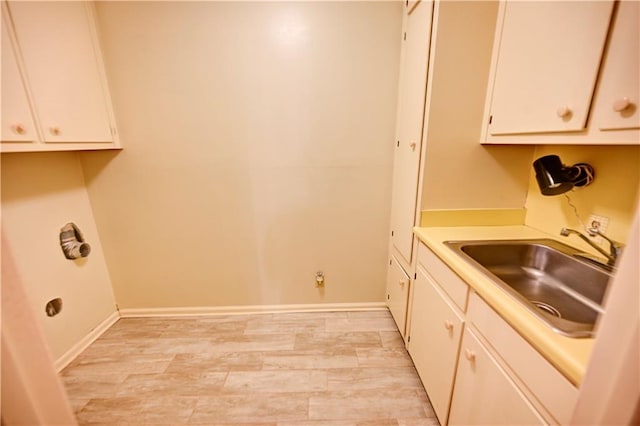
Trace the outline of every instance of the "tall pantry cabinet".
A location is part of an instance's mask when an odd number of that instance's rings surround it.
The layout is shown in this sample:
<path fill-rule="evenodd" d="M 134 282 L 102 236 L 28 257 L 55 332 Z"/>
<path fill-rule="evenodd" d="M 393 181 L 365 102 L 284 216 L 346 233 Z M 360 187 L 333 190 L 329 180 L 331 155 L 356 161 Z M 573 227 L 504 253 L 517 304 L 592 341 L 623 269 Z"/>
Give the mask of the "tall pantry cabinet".
<path fill-rule="evenodd" d="M 420 165 L 428 64 L 433 5 L 433 0 L 422 0 L 417 2 L 405 2 L 405 12 L 403 22 L 403 34 L 397 116 L 392 193 L 391 224 L 389 267 L 387 278 L 387 303 L 401 333 L 405 335 L 407 309 L 412 278 L 411 267 L 413 259 L 414 244 L 413 229 L 417 216 L 417 196 Z"/>

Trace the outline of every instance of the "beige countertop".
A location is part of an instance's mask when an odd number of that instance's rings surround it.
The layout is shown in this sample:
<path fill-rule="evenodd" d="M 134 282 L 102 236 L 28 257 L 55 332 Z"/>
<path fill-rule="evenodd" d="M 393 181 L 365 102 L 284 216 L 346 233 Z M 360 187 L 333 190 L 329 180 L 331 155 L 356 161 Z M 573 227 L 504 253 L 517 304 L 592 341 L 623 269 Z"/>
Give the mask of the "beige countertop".
<path fill-rule="evenodd" d="M 454 271 L 505 320 L 552 364 L 575 385 L 579 386 L 583 378 L 594 342 L 593 338 L 572 338 L 560 335 L 552 330 L 511 296 L 494 283 L 478 269 L 472 266 L 452 250 L 441 243 L 452 240 L 517 239 L 553 238 L 566 244 L 566 241 L 525 226 L 474 226 L 472 227 L 415 227 L 414 231 L 417 237 Z"/>

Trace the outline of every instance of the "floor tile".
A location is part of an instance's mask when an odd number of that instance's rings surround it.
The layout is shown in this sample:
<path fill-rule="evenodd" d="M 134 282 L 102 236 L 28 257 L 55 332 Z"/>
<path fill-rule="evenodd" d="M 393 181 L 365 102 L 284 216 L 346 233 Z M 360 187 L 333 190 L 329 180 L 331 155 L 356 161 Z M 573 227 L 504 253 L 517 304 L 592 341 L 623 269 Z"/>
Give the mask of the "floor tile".
<path fill-rule="evenodd" d="M 382 368 L 330 369 L 327 373 L 327 388 L 329 391 L 352 390 L 381 389 L 421 389 L 422 385 L 416 373 L 415 369 L 412 367 Z"/>
<path fill-rule="evenodd" d="M 381 341 L 383 347 L 388 348 L 396 348 L 400 349 L 405 350 L 405 342 L 400 334 L 397 330 L 395 331 L 379 331 Z"/>
<path fill-rule="evenodd" d="M 351 311 L 347 312 L 347 318 L 353 319 L 374 318 L 391 318 L 390 312 L 386 309 L 372 309 L 374 310 Z"/>
<path fill-rule="evenodd" d="M 392 367 L 413 366 L 413 363 L 405 348 L 357 348 L 356 351 L 358 363 L 359 367 Z"/>
<path fill-rule="evenodd" d="M 325 371 L 307 370 L 273 370 L 271 371 L 229 372 L 224 386 L 225 390 L 257 392 L 279 393 L 323 391 L 327 391 L 327 374 Z"/>
<path fill-rule="evenodd" d="M 70 364 L 62 373 L 64 375 L 73 375 L 92 376 L 104 374 L 113 374 L 117 375 L 121 374 L 142 373 L 162 373 L 168 366 L 174 356 L 173 354 L 139 354 L 132 356 L 125 354 L 115 353 L 109 356 L 101 356 L 93 357 L 81 355 L 79 359 Z"/>
<path fill-rule="evenodd" d="M 207 350 L 212 352 L 233 352 L 256 351 L 267 351 L 290 350 L 294 348 L 295 334 L 259 334 L 257 335 L 221 336 L 211 339 L 212 347 Z"/>
<path fill-rule="evenodd" d="M 188 374 L 206 372 L 248 371 L 262 369 L 266 358 L 265 353 L 261 352 L 222 352 L 220 353 L 188 353 L 176 354 L 166 369 L 166 373 L 175 373 Z"/>
<path fill-rule="evenodd" d="M 353 347 L 381 347 L 380 333 L 371 331 L 367 332 L 357 332 L 351 332 L 331 333 L 327 332 L 319 333 L 301 333 L 296 336 L 294 350 L 316 349 L 315 348 L 341 349 Z"/>
<path fill-rule="evenodd" d="M 166 397 L 173 396 L 183 397 L 190 396 L 208 396 L 218 393 L 222 388 L 228 373 L 224 372 L 218 372 L 216 373 L 191 374 L 175 373 L 151 374 L 132 374 L 127 377 L 117 391 L 116 396 L 120 397 L 124 397 L 128 396 L 142 398 Z"/>
<path fill-rule="evenodd" d="M 190 419 L 190 423 L 200 423 L 209 424 L 214 419 L 229 423 L 290 421 L 307 420 L 308 406 L 308 397 L 286 394 L 267 394 L 263 395 L 241 394 L 239 395 L 223 395 L 213 398 L 200 398 Z"/>
<path fill-rule="evenodd" d="M 390 317 L 375 317 L 371 318 L 358 318 L 336 319 L 326 319 L 326 332 L 343 332 L 366 331 L 397 331 L 397 330 L 394 320 Z"/>
<path fill-rule="evenodd" d="M 398 423 L 396 419 L 377 419 L 373 420 L 311 420 L 300 422 L 278 422 L 276 426 L 398 426 Z"/>
<path fill-rule="evenodd" d="M 92 399 L 77 415 L 78 422 L 82 424 L 100 423 L 111 424 L 123 423 L 134 424 L 185 424 L 189 421 L 198 400 L 194 398 L 161 398 L 143 399 L 130 397 L 104 399 Z"/>
<path fill-rule="evenodd" d="M 398 426 L 440 426 L 439 421 L 435 417 L 417 418 L 397 419 Z"/>
<path fill-rule="evenodd" d="M 311 397 L 309 401 L 309 418 L 315 420 L 348 419 L 381 419 L 413 417 L 417 418 L 426 417 L 424 402 L 415 392 L 405 390 L 373 389 L 369 390 L 329 392 L 325 394 Z"/>
<path fill-rule="evenodd" d="M 63 376 L 62 380 L 66 388 L 68 393 L 76 399 L 83 400 L 88 400 L 94 398 L 106 398 L 115 396 L 119 388 L 127 377 L 127 374 L 111 374 L 89 375 L 79 375 Z"/>
<path fill-rule="evenodd" d="M 358 357 L 355 349 L 346 348 L 333 350 L 329 348 L 303 351 L 292 351 L 272 352 L 265 355 L 263 369 L 267 370 L 272 369 L 287 369 L 291 370 L 304 369 L 352 368 L 358 367 Z"/>
<path fill-rule="evenodd" d="M 325 331 L 325 319 L 303 318 L 296 319 L 294 318 L 288 318 L 276 317 L 269 320 L 256 319 L 254 320 L 249 320 L 244 333 L 248 335 L 253 334 L 282 334 L 308 332 L 320 332 Z"/>

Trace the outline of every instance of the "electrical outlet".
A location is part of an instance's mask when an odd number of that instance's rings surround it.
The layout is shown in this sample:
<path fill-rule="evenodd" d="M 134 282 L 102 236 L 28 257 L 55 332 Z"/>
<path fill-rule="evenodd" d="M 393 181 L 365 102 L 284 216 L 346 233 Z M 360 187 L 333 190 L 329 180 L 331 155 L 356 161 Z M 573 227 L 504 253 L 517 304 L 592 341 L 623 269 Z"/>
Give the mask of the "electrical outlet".
<path fill-rule="evenodd" d="M 591 214 L 588 219 L 587 228 L 597 228 L 601 233 L 605 234 L 609 223 L 609 218 L 602 216 Z M 600 245 L 603 241 L 603 237 L 598 236 L 592 238 Z"/>

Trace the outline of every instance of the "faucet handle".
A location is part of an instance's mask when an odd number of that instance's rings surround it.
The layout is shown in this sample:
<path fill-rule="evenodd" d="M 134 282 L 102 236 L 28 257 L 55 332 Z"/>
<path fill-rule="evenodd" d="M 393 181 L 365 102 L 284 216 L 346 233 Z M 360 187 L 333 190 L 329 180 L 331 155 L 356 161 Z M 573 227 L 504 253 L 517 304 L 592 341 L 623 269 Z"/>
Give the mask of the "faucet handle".
<path fill-rule="evenodd" d="M 616 259 L 620 256 L 625 245 L 608 237 L 596 227 L 591 227 L 587 229 L 590 236 L 600 236 L 608 242 L 610 246 L 610 252 L 612 256 Z"/>

